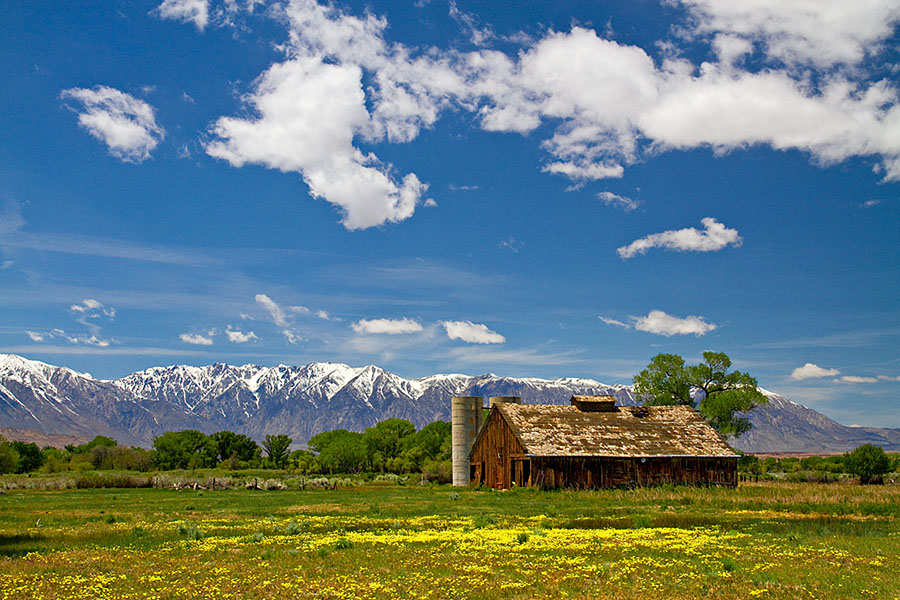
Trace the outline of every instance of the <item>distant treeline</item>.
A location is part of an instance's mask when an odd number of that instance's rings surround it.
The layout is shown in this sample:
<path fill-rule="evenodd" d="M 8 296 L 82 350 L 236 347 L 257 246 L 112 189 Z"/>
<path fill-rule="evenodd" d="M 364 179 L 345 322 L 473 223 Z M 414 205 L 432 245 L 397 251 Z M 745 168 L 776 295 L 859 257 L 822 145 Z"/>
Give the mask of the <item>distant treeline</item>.
<path fill-rule="evenodd" d="M 319 433 L 308 441 L 309 450 L 290 451 L 291 437 L 281 434 L 268 434 L 260 444 L 248 436 L 230 431 L 222 431 L 208 435 L 196 430 L 167 432 L 154 439 L 152 449 L 121 446 L 112 438 L 99 435 L 87 444 L 39 448 L 36 444 L 7 440 L 0 435 L 0 473 L 56 472 L 97 470 L 162 471 L 207 468 L 234 470 L 269 468 L 287 470 L 300 474 L 324 474 L 374 472 L 403 474 L 421 472 L 426 479 L 438 482 L 449 482 L 451 478 L 450 447 L 451 424 L 442 420 L 430 423 L 418 431 L 412 423 L 403 419 L 387 419 L 360 433 L 341 429 Z"/>
<path fill-rule="evenodd" d="M 867 482 L 886 474 L 900 472 L 900 454 L 888 454 L 881 448 L 868 443 L 846 453 L 832 456 L 786 457 L 779 458 L 771 457 L 761 458 L 748 454 L 741 457 L 738 462 L 738 468 L 742 478 L 777 480 L 823 482 L 834 481 L 853 475 Z"/>

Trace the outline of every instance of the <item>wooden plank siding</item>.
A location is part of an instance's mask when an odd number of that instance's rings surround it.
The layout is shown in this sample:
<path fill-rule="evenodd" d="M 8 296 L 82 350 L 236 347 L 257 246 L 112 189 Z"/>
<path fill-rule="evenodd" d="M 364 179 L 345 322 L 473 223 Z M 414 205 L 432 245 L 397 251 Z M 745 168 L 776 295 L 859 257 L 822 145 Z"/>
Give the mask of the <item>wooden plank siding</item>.
<path fill-rule="evenodd" d="M 515 480 L 516 485 L 530 485 L 522 478 L 526 467 L 522 464 L 525 459 L 524 449 L 498 410 L 491 410 L 474 444 L 470 455 L 472 474 L 471 481 L 476 484 L 483 484 L 496 489 L 509 489 Z"/>
<path fill-rule="evenodd" d="M 557 488 L 561 487 L 583 489 L 649 486 L 664 484 L 704 486 L 723 486 L 734 487 L 737 483 L 737 459 L 720 457 L 649 457 L 645 458 L 591 457 L 531 457 L 532 480 L 529 485 L 544 488 Z"/>

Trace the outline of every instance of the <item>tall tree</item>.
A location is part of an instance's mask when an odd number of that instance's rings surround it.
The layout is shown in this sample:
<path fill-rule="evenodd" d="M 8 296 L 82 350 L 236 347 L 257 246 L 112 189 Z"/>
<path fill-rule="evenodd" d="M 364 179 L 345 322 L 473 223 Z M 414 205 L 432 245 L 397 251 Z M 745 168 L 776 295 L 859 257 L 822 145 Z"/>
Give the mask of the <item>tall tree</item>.
<path fill-rule="evenodd" d="M 217 452 L 217 460 L 220 462 L 234 458 L 239 461 L 243 461 L 248 462 L 259 458 L 261 453 L 259 445 L 252 439 L 245 434 L 241 434 L 226 430 L 215 433 L 210 437 L 216 442 Z"/>
<path fill-rule="evenodd" d="M 210 437 L 197 430 L 183 430 L 178 432 L 167 432 L 154 439 L 153 445 L 156 451 L 156 461 L 160 470 L 213 467 L 216 463 L 217 448 L 214 440 Z"/>
<path fill-rule="evenodd" d="M 402 449 L 403 441 L 416 433 L 414 425 L 406 419 L 392 418 L 377 423 L 374 427 L 366 428 L 362 440 L 366 447 L 372 466 L 379 470 L 384 470 L 388 462 L 398 457 Z"/>
<path fill-rule="evenodd" d="M 704 361 L 697 365 L 686 366 L 682 357 L 672 354 L 659 354 L 653 358 L 648 366 L 634 377 L 635 392 L 644 397 L 644 405 L 686 405 L 696 409 L 719 433 L 728 436 L 738 436 L 750 430 L 752 425 L 743 414 L 769 401 L 758 389 L 756 379 L 746 373 L 731 370 L 731 360 L 726 354 L 707 351 L 703 353 Z"/>
<path fill-rule="evenodd" d="M 292 441 L 289 436 L 282 434 L 275 435 L 271 434 L 267 434 L 263 441 L 262 446 L 270 460 L 279 468 L 284 468 L 289 456 L 289 447 Z"/>

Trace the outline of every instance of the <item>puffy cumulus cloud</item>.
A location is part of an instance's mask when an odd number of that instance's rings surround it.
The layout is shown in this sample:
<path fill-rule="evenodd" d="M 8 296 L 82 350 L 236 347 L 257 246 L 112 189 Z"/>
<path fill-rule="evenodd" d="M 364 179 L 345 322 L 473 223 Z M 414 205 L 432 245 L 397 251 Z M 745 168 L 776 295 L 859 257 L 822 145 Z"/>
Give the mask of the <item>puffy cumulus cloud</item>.
<path fill-rule="evenodd" d="M 253 331 L 245 333 L 238 330 L 234 330 L 229 327 L 226 329 L 225 333 L 229 342 L 234 343 L 241 344 L 260 339 Z"/>
<path fill-rule="evenodd" d="M 382 165 L 373 154 L 364 154 L 353 145 L 353 136 L 370 127 L 361 82 L 362 73 L 357 66 L 328 64 L 318 58 L 300 57 L 273 66 L 262 76 L 249 100 L 260 115 L 255 119 L 220 117 L 212 130 L 219 139 L 208 144 L 206 150 L 212 156 L 226 160 L 236 167 L 255 162 L 284 172 L 299 172 L 313 194 L 343 209 L 343 225 L 349 229 L 360 229 L 403 220 L 411 216 L 426 187 L 414 174 L 408 174 L 399 182 L 392 177 L 390 166 Z"/>
<path fill-rule="evenodd" d="M 194 24 L 198 30 L 202 30 L 207 26 L 209 19 L 209 4 L 208 0 L 164 0 L 153 12 L 163 19 L 171 19 Z"/>
<path fill-rule="evenodd" d="M 98 85 L 91 89 L 83 88 L 73 88 L 65 90 L 59 95 L 62 99 L 75 101 L 81 104 L 81 109 L 76 109 L 79 125 L 93 136 L 107 145 L 111 154 L 126 162 L 140 163 L 150 157 L 150 153 L 164 137 L 164 130 L 156 122 L 154 108 L 145 102 L 111 87 Z"/>
<path fill-rule="evenodd" d="M 501 344 L 505 342 L 507 338 L 500 334 L 490 330 L 486 325 L 473 323 L 470 321 L 441 321 L 440 323 L 444 328 L 448 337 L 453 340 L 461 340 L 469 343 L 484 344 Z"/>
<path fill-rule="evenodd" d="M 209 346 L 213 344 L 213 340 L 211 336 L 205 336 L 201 334 L 195 334 L 183 333 L 179 335 L 179 339 L 184 342 L 189 344 L 196 345 Z"/>
<path fill-rule="evenodd" d="M 762 44 L 768 57 L 791 65 L 804 64 L 826 67 L 836 64 L 854 65 L 867 56 L 878 52 L 900 19 L 900 4 L 895 0 L 861 0 L 853 3 L 842 0 L 730 0 L 726 2 L 715 0 L 680 0 L 696 18 L 692 32 L 720 36 L 737 37 L 745 41 Z"/>
<path fill-rule="evenodd" d="M 254 115 L 246 118 L 222 117 L 214 123 L 207 152 L 238 167 L 250 163 L 300 174 L 313 194 L 340 208 L 346 228 L 361 229 L 410 218 L 428 189 L 413 172 L 402 176 L 359 147 L 359 142 L 409 142 L 434 125 L 444 111 L 470 112 L 484 130 L 521 133 L 550 132 L 541 143 L 548 157 L 539 168 L 571 179 L 576 184 L 622 176 L 627 166 L 660 152 L 707 147 L 721 153 L 758 145 L 804 152 L 823 167 L 857 156 L 873 157 L 885 181 L 900 180 L 900 112 L 897 86 L 866 71 L 863 60 L 897 29 L 899 0 L 866 0 L 849 4 L 841 0 L 737 0 L 730 2 L 683 0 L 690 21 L 680 27 L 709 48 L 712 60 L 698 64 L 684 57 L 678 39 L 657 59 L 640 47 L 611 41 L 584 27 L 548 32 L 535 39 L 520 37 L 516 54 L 492 50 L 490 28 L 477 28 L 474 17 L 454 7 L 451 12 L 481 46 L 471 52 L 433 47 L 411 47 L 387 40 L 388 20 L 368 11 L 359 16 L 312 0 L 289 0 L 276 10 L 290 31 L 284 60 L 264 71 L 245 98 Z M 762 48 L 773 61 L 741 61 Z"/>
<path fill-rule="evenodd" d="M 716 329 L 717 325 L 706 322 L 703 316 L 689 316 L 681 318 L 670 315 L 660 310 L 653 310 L 648 315 L 640 317 L 631 316 L 633 327 L 637 330 L 669 337 L 675 335 L 687 335 L 692 334 L 698 337 Z"/>
<path fill-rule="evenodd" d="M 354 144 L 354 139 L 408 141 L 416 136 L 420 128 L 436 121 L 438 109 L 430 95 L 406 86 L 401 70 L 417 70 L 401 46 L 389 47 L 382 35 L 387 22 L 372 15 L 360 18 L 345 14 L 330 6 L 321 6 L 310 0 L 296 0 L 283 8 L 290 24 L 291 41 L 288 59 L 267 69 L 246 99 L 259 116 L 249 119 L 222 117 L 212 127 L 216 138 L 205 147 L 209 154 L 239 167 L 250 162 L 283 171 L 300 173 L 313 196 L 322 198 L 342 209 L 342 223 L 349 229 L 361 229 L 410 218 L 428 187 L 413 172 L 397 179 L 391 166 L 381 163 L 374 154 L 364 154 Z M 362 82 L 364 68 L 376 73 L 370 115 Z M 431 76 L 431 69 L 423 65 L 415 75 L 415 79 Z"/>
<path fill-rule="evenodd" d="M 627 259 L 639 254 L 643 254 L 652 248 L 661 248 L 679 251 L 707 252 L 720 250 L 730 245 L 735 246 L 741 246 L 742 240 L 736 229 L 729 229 L 714 219 L 709 217 L 701 220 L 705 228 L 702 232 L 694 228 L 667 231 L 655 234 L 636 240 L 630 244 L 617 249 L 618 255 L 623 259 Z"/>
<path fill-rule="evenodd" d="M 420 332 L 424 330 L 421 324 L 412 319 L 406 318 L 401 319 L 374 319 L 370 320 L 362 319 L 352 325 L 352 329 L 356 332 L 362 334 L 386 334 L 391 335 L 408 334 Z"/>
<path fill-rule="evenodd" d="M 791 378 L 795 380 L 802 380 L 836 376 L 840 374 L 838 369 L 823 368 L 813 363 L 808 362 L 802 366 L 794 369 L 791 374 Z"/>
<path fill-rule="evenodd" d="M 630 212 L 636 209 L 640 204 L 640 202 L 625 196 L 618 195 L 608 191 L 602 191 L 597 194 L 598 199 L 608 206 L 620 209 L 626 212 Z"/>

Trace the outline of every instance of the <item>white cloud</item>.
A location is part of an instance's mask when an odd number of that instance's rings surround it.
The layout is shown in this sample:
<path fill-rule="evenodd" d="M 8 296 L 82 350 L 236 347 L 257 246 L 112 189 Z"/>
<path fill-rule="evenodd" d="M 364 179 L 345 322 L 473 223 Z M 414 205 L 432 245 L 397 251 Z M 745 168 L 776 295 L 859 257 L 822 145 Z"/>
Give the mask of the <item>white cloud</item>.
<path fill-rule="evenodd" d="M 801 380 L 836 376 L 840 373 L 838 369 L 832 369 L 824 368 L 812 363 L 806 363 L 806 364 L 793 370 L 790 377 L 795 380 Z"/>
<path fill-rule="evenodd" d="M 274 324 L 281 328 L 281 333 L 290 344 L 297 344 L 303 340 L 302 336 L 297 332 L 291 329 L 292 325 L 292 317 L 289 318 L 285 310 L 273 300 L 265 294 L 257 294 L 254 300 L 265 309 L 271 318 Z M 292 306 L 287 308 L 292 312 L 308 313 L 310 309 L 300 306 Z"/>
<path fill-rule="evenodd" d="M 79 304 L 74 304 L 70 306 L 70 311 L 84 316 L 84 318 L 97 319 L 104 315 L 111 320 L 116 316 L 116 309 L 113 307 L 107 307 L 102 303 L 94 299 L 85 299 Z"/>
<path fill-rule="evenodd" d="M 623 328 L 630 328 L 632 325 L 613 319 L 602 316 L 598 316 L 599 319 L 606 324 L 615 326 Z"/>
<path fill-rule="evenodd" d="M 289 344 L 295 345 L 304 340 L 299 334 L 289 329 L 283 329 L 281 332 L 284 337 Z"/>
<path fill-rule="evenodd" d="M 514 253 L 518 253 L 524 244 L 524 242 L 518 241 L 515 237 L 511 236 L 507 238 L 500 241 L 498 245 L 499 247 L 507 249 Z"/>
<path fill-rule="evenodd" d="M 581 183 L 623 175 L 626 167 L 660 152 L 707 147 L 721 153 L 761 144 L 777 150 L 800 150 L 824 167 L 856 156 L 873 157 L 885 181 L 900 180 L 900 109 L 896 84 L 873 76 L 858 66 L 835 69 L 828 65 L 858 65 L 861 58 L 874 55 L 898 24 L 898 3 L 869 0 L 849 4 L 841 0 L 737 0 L 730 2 L 683 0 L 692 19 L 681 29 L 694 35 L 691 42 L 709 45 L 710 62 L 692 63 L 675 43 L 657 60 L 640 47 L 604 39 L 592 30 L 576 26 L 567 32 L 549 31 L 537 40 L 519 36 L 520 52 L 509 54 L 485 47 L 472 51 L 410 47 L 385 40 L 388 21 L 368 11 L 358 17 L 310 0 L 289 0 L 282 10 L 291 36 L 284 48 L 288 58 L 264 71 L 245 100 L 256 116 L 248 118 L 221 117 L 213 126 L 214 139 L 207 145 L 207 152 L 236 166 L 252 163 L 302 175 L 312 194 L 340 207 L 346 228 L 359 229 L 410 218 L 427 188 L 412 172 L 402 177 L 371 154 L 360 152 L 357 141 L 403 143 L 434 125 L 446 109 L 471 112 L 485 131 L 518 132 L 551 131 L 541 144 L 549 157 L 540 168 Z M 453 16 L 476 33 L 472 16 L 452 7 Z M 763 49 L 772 61 L 741 59 Z"/>
<path fill-rule="evenodd" d="M 327 311 L 321 310 L 319 310 L 315 313 L 317 317 L 323 320 L 332 320 L 332 318 Z"/>
<path fill-rule="evenodd" d="M 208 0 L 165 0 L 153 11 L 163 19 L 178 20 L 185 23 L 192 23 L 201 31 L 205 28 L 209 20 L 209 4 Z"/>
<path fill-rule="evenodd" d="M 183 333 L 179 335 L 179 339 L 184 342 L 190 344 L 194 345 L 198 345 L 209 346 L 213 344 L 213 340 L 209 337 L 207 337 L 201 334 L 193 334 Z"/>
<path fill-rule="evenodd" d="M 250 341 L 259 339 L 253 331 L 245 333 L 238 330 L 234 330 L 227 328 L 225 332 L 227 337 L 230 342 L 240 344 L 246 343 Z"/>
<path fill-rule="evenodd" d="M 90 335 L 80 334 L 70 334 L 61 329 L 55 328 L 45 333 L 38 333 L 30 331 L 26 331 L 26 333 L 32 341 L 37 342 L 49 341 L 55 339 L 63 339 L 74 345 L 85 345 L 101 347 L 109 347 L 116 340 L 101 338 L 95 333 Z"/>
<path fill-rule="evenodd" d="M 608 191 L 602 191 L 597 194 L 597 196 L 605 205 L 620 209 L 626 212 L 630 212 L 636 209 L 641 203 L 628 197 L 618 195 Z"/>
<path fill-rule="evenodd" d="M 392 335 L 416 333 L 423 331 L 422 325 L 412 319 L 406 318 L 401 319 L 376 319 L 370 320 L 362 319 L 352 325 L 354 331 L 361 334 L 387 334 Z"/>
<path fill-rule="evenodd" d="M 850 3 L 845 0 L 729 0 L 725 2 L 714 0 L 680 0 L 696 17 L 696 32 L 701 33 L 723 33 L 764 46 L 767 56 L 789 64 L 810 64 L 821 68 L 837 64 L 855 65 L 868 55 L 873 55 L 881 50 L 882 44 L 892 33 L 900 18 L 900 4 L 890 0 L 862 0 Z"/>
<path fill-rule="evenodd" d="M 636 240 L 629 245 L 618 248 L 617 252 L 621 258 L 627 259 L 639 254 L 643 254 L 652 248 L 662 248 L 680 251 L 692 251 L 701 252 L 718 251 L 730 245 L 735 246 L 741 246 L 742 239 L 738 234 L 737 230 L 727 228 L 713 218 L 706 217 L 702 220 L 705 230 L 701 232 L 694 228 L 667 231 L 655 234 Z"/>
<path fill-rule="evenodd" d="M 314 197 L 320 197 L 340 208 L 343 214 L 342 222 L 347 229 L 361 229 L 404 220 L 411 216 L 427 187 L 412 172 L 398 181 L 393 176 L 391 166 L 382 164 L 373 154 L 364 154 L 353 145 L 354 137 L 365 134 L 371 136 L 373 127 L 365 104 L 361 69 L 355 65 L 326 63 L 318 56 L 299 56 L 274 65 L 259 78 L 255 91 L 246 98 L 259 115 L 254 119 L 223 117 L 216 122 L 212 132 L 218 138 L 205 146 L 208 153 L 238 167 L 251 162 L 283 171 L 300 173 Z"/>
<path fill-rule="evenodd" d="M 837 381 L 845 383 L 874 383 L 878 381 L 878 379 L 874 377 L 869 377 L 855 376 L 850 375 L 846 376 L 843 376 Z"/>
<path fill-rule="evenodd" d="M 441 321 L 440 323 L 444 328 L 449 338 L 455 340 L 459 340 L 471 343 L 484 344 L 500 344 L 505 342 L 506 338 L 502 335 L 490 330 L 485 324 L 476 324 L 469 321 Z"/>
<path fill-rule="evenodd" d="M 878 380 L 885 381 L 900 382 L 900 376 L 895 376 L 879 375 L 877 378 Z"/>
<path fill-rule="evenodd" d="M 257 294 L 255 297 L 255 301 L 263 307 L 268 312 L 274 323 L 280 327 L 284 327 L 288 324 L 286 316 L 284 311 L 278 304 L 265 294 Z"/>
<path fill-rule="evenodd" d="M 83 88 L 73 88 L 62 91 L 59 97 L 80 102 L 82 107 L 78 117 L 79 124 L 93 136 L 107 145 L 112 155 L 126 162 L 140 163 L 150 157 L 150 153 L 164 137 L 164 130 L 156 123 L 154 108 L 145 102 L 111 87 L 98 85 L 91 89 Z"/>
<path fill-rule="evenodd" d="M 632 316 L 633 327 L 638 330 L 665 336 L 692 334 L 699 337 L 718 328 L 715 324 L 706 322 L 703 316 L 688 316 L 684 318 L 679 318 L 658 310 L 653 310 L 647 316 L 639 317 Z"/>
<path fill-rule="evenodd" d="M 497 36 L 490 26 L 479 27 L 475 16 L 459 9 L 456 4 L 455 0 L 450 0 L 449 5 L 449 14 L 468 34 L 472 44 L 478 46 L 483 46 Z"/>
<path fill-rule="evenodd" d="M 8 269 L 14 265 L 14 261 L 10 260 L 4 260 L 0 266 L 0 271 Z"/>

